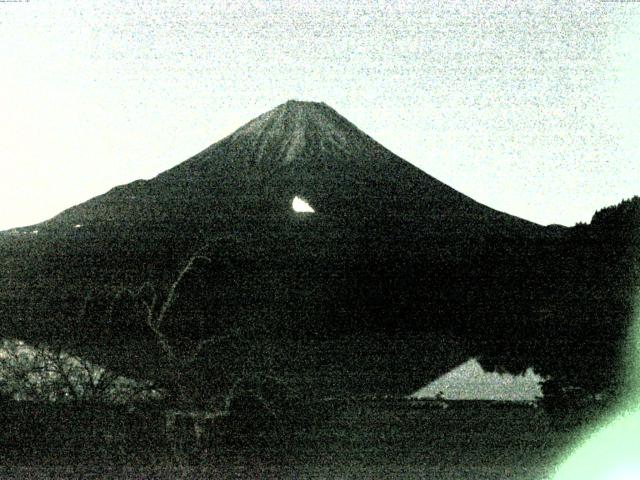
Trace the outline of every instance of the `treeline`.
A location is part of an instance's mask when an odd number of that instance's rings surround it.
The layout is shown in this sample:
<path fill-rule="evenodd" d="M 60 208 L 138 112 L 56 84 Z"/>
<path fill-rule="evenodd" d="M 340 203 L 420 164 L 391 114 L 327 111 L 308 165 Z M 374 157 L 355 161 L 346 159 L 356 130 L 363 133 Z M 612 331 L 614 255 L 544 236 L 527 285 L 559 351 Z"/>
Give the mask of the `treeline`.
<path fill-rule="evenodd" d="M 640 255 L 640 197 L 635 197 L 596 212 L 590 224 L 579 224 L 565 231 L 561 238 L 555 241 L 534 246 L 528 254 L 536 260 L 529 264 L 520 282 L 528 282 L 529 299 L 523 296 L 519 307 L 530 315 L 523 315 L 510 329 L 503 318 L 488 330 L 497 341 L 488 341 L 479 350 L 484 365 L 490 368 L 520 371 L 527 365 L 534 366 L 537 372 L 552 379 L 546 387 L 553 389 L 559 385 L 580 388 L 592 393 L 605 391 L 615 395 L 623 388 L 625 347 L 634 318 L 633 303 L 638 294 Z"/>

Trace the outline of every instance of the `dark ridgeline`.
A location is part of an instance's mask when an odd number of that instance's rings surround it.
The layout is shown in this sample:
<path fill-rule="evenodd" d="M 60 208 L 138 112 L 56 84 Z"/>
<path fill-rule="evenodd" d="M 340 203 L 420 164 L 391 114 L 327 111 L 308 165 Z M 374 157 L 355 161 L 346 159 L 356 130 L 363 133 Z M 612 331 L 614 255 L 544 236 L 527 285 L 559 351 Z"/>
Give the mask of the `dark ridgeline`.
<path fill-rule="evenodd" d="M 150 180 L 120 186 L 36 226 L 3 233 L 0 237 L 2 335 L 58 343 L 136 377 L 161 378 L 154 338 L 142 321 L 143 310 L 139 301 L 117 293 L 122 286 L 136 290 L 147 281 L 164 293 L 191 255 L 200 249 L 212 262 L 198 262 L 182 282 L 164 327 L 170 337 L 184 343 L 216 334 L 226 336 L 188 372 L 198 389 L 219 389 L 234 371 L 262 372 L 289 380 L 298 390 L 315 396 L 339 393 L 408 393 L 473 355 L 487 367 L 520 372 L 533 365 L 540 373 L 598 390 L 609 386 L 619 368 L 617 355 L 627 327 L 634 249 L 638 242 L 638 198 L 597 213 L 590 225 L 544 227 L 483 206 L 430 176 L 385 149 L 325 104 L 290 101 L 259 117 L 192 158 Z M 317 213 L 295 213 L 290 206 L 295 195 L 305 199 Z M 85 315 L 78 313 L 87 297 Z"/>
<path fill-rule="evenodd" d="M 542 387 L 545 394 L 556 394 L 558 388 L 565 386 L 579 387 L 586 392 L 604 392 L 615 398 L 624 384 L 630 351 L 628 347 L 634 315 L 633 307 L 640 293 L 640 197 L 635 196 L 615 206 L 604 208 L 594 214 L 590 224 L 578 224 L 551 242 L 543 242 L 531 250 L 535 256 L 527 274 L 531 276 L 531 292 L 536 313 L 499 328 L 503 331 L 483 354 L 481 360 L 485 367 L 503 369 L 514 372 L 525 371 L 527 364 L 534 365 L 538 371 L 554 378 Z"/>

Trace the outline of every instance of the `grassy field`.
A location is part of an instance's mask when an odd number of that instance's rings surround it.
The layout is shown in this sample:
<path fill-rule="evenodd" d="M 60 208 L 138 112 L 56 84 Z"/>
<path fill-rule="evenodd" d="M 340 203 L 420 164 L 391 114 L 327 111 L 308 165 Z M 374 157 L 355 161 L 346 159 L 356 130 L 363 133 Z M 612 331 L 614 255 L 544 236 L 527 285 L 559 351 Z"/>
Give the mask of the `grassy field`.
<path fill-rule="evenodd" d="M 211 436 L 196 452 L 184 444 L 176 450 L 163 437 L 160 418 L 149 412 L 72 414 L 61 410 L 47 419 L 27 411 L 21 421 L 15 413 L 6 418 L 2 438 L 0 478 L 309 478 L 372 479 L 376 478 L 445 479 L 543 479 L 574 440 L 577 428 L 570 422 L 558 422 L 542 409 L 524 405 L 481 402 L 450 402 L 447 408 L 440 408 L 432 402 L 335 400 L 309 403 L 291 410 L 283 417 L 256 426 L 255 420 L 228 419 L 219 423 L 211 432 Z M 26 432 L 14 424 L 32 429 Z"/>

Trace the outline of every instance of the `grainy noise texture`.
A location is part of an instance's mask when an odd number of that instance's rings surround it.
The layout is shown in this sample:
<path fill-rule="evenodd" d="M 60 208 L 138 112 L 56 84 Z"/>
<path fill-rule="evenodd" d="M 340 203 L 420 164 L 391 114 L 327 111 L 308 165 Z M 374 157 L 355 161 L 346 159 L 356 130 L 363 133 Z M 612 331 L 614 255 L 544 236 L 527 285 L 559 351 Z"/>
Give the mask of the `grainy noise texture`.
<path fill-rule="evenodd" d="M 0 96 L 7 127 L 0 130 L 0 381 L 0 478 L 346 478 L 545 479 L 588 430 L 628 402 L 635 345 L 632 306 L 639 279 L 640 217 L 638 146 L 637 36 L 640 11 L 623 3 L 479 2 L 271 2 L 101 1 L 73 6 L 46 0 L 0 3 L 0 69 Z"/>
<path fill-rule="evenodd" d="M 635 160 L 638 154 L 639 94 L 636 86 L 640 65 L 636 48 L 640 26 L 637 3 L 522 1 L 517 2 L 319 1 L 223 2 L 97 0 L 71 8 L 54 0 L 2 4 L 0 28 L 0 69 L 11 74 L 0 78 L 3 127 L 0 133 L 3 168 L 0 183 L 0 204 L 13 206 L 0 212 L 0 229 L 38 222 L 117 185 L 158 174 L 269 109 L 291 98 L 326 102 L 395 153 L 444 182 L 487 205 L 542 224 L 587 222 L 595 210 L 635 195 L 640 179 Z"/>

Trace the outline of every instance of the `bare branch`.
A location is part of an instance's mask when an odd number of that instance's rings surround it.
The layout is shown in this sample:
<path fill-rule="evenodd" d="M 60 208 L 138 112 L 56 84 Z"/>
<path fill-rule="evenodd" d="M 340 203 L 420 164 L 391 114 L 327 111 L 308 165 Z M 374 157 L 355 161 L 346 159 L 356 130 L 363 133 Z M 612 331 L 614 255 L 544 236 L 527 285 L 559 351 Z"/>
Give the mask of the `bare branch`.
<path fill-rule="evenodd" d="M 155 325 L 154 316 L 155 307 L 157 302 L 157 294 L 155 290 L 152 286 L 152 298 L 150 304 L 146 299 L 142 299 L 142 302 L 146 309 L 147 313 L 146 319 L 146 323 L 153 329 Z"/>
<path fill-rule="evenodd" d="M 211 262 L 209 258 L 200 254 L 200 252 L 205 248 L 203 247 L 191 256 L 184 268 L 180 271 L 176 279 L 170 287 L 166 300 L 162 304 L 160 311 L 155 321 L 156 327 L 160 327 L 165 317 L 167 312 L 172 305 L 175 299 L 177 290 L 183 279 L 186 274 L 191 271 L 196 261 L 199 260 Z"/>
<path fill-rule="evenodd" d="M 151 283 L 147 281 L 142 285 L 134 296 L 140 298 L 146 310 L 145 323 L 154 335 L 159 346 L 166 358 L 172 362 L 178 361 L 178 356 L 169 339 L 163 332 L 161 328 L 169 310 L 173 304 L 177 296 L 177 291 L 185 276 L 193 269 L 196 262 L 200 260 L 210 262 L 209 258 L 201 254 L 206 246 L 204 246 L 191 256 L 174 281 L 171 285 L 164 301 L 161 305 L 159 311 L 157 311 L 158 299 L 157 291 Z M 199 343 L 188 358 L 193 358 L 198 355 L 203 348 L 209 343 L 213 343 L 214 339 L 208 339 Z M 142 297 L 144 292 L 148 288 L 152 293 L 150 301 Z"/>
<path fill-rule="evenodd" d="M 243 376 L 236 379 L 236 380 L 230 389 L 229 389 L 224 398 L 223 405 L 224 406 L 223 411 L 224 414 L 230 414 L 231 406 L 236 394 L 236 391 L 241 384 L 245 380 Z"/>
<path fill-rule="evenodd" d="M 90 292 L 86 292 L 82 305 L 79 311 L 77 316 L 79 321 L 80 320 L 84 319 L 91 296 Z"/>
<path fill-rule="evenodd" d="M 195 358 L 200 355 L 200 354 L 204 348 L 213 345 L 217 344 L 232 337 L 233 335 L 231 332 L 230 334 L 217 336 L 213 336 L 209 338 L 199 341 L 196 346 L 191 356 Z"/>
<path fill-rule="evenodd" d="M 51 365 L 54 367 L 55 371 L 60 377 L 63 381 L 69 393 L 73 398 L 77 400 L 81 398 L 81 393 L 76 389 L 78 388 L 76 384 L 71 377 L 71 372 L 69 367 L 64 360 L 60 355 L 51 355 L 50 357 Z"/>

